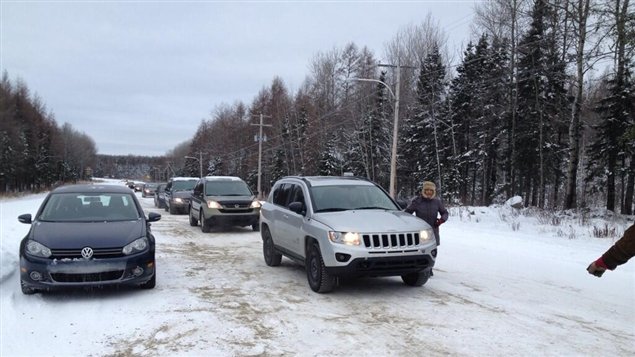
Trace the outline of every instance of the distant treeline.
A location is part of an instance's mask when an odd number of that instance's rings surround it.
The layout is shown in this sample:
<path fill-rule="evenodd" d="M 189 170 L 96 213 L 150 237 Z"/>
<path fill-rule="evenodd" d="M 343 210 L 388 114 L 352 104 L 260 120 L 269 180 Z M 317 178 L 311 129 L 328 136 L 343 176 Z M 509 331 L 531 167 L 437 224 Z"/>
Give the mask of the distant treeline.
<path fill-rule="evenodd" d="M 167 160 L 165 156 L 159 157 L 138 156 L 128 155 L 124 156 L 104 155 L 97 155 L 96 160 L 96 165 L 94 169 L 94 173 L 95 177 L 113 178 L 127 179 L 147 182 L 160 181 L 165 182 L 172 174 L 167 169 Z"/>
<path fill-rule="evenodd" d="M 0 85 L 0 192 L 39 191 L 60 183 L 77 181 L 89 178 L 95 162 L 96 148 L 94 141 L 89 136 L 74 129 L 71 125 L 66 123 L 60 127 L 56 122 L 53 113 L 49 112 L 39 97 L 31 94 L 26 84 L 19 79 L 15 85 L 9 81 L 8 74 L 4 71 Z"/>

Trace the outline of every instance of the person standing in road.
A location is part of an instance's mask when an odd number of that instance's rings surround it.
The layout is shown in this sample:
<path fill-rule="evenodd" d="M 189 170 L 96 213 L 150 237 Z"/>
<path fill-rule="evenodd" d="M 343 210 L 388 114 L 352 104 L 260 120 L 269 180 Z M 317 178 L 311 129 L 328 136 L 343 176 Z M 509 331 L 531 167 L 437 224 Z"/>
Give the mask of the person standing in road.
<path fill-rule="evenodd" d="M 414 198 L 404 211 L 408 213 L 415 213 L 416 216 L 422 219 L 430 225 L 434 230 L 437 246 L 440 246 L 439 226 L 447 221 L 449 215 L 447 210 L 444 206 L 440 199 L 436 197 L 436 185 L 430 181 L 425 181 L 422 187 L 421 196 Z"/>
<path fill-rule="evenodd" d="M 635 224 L 632 225 L 625 231 L 623 236 L 599 258 L 593 262 L 587 267 L 587 271 L 594 276 L 601 277 L 606 270 L 614 270 L 617 266 L 625 263 L 635 255 Z"/>

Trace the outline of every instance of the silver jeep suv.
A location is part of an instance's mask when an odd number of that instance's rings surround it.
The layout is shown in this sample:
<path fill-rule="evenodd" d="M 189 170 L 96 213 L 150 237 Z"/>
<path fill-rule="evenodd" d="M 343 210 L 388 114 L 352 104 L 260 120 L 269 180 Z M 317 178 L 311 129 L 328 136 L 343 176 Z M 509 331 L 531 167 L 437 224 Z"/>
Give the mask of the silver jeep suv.
<path fill-rule="evenodd" d="M 427 282 L 435 262 L 436 244 L 432 228 L 422 220 L 401 210 L 397 203 L 378 185 L 362 178 L 346 177 L 286 177 L 276 182 L 261 209 L 261 232 L 264 260 L 268 266 L 279 266 L 283 255 L 305 266 L 309 285 L 313 291 L 322 293 L 334 290 L 339 277 L 382 276 L 400 276 L 406 285 L 421 286 Z"/>

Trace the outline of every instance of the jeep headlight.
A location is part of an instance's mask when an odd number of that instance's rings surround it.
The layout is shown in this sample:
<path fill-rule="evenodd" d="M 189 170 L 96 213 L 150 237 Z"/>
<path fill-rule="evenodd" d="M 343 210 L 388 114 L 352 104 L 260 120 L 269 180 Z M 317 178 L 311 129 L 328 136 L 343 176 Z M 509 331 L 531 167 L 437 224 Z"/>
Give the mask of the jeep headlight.
<path fill-rule="evenodd" d="M 211 201 L 207 201 L 207 204 L 208 208 L 213 209 L 220 209 L 223 207 L 217 201 L 209 200 Z"/>
<path fill-rule="evenodd" d="M 145 238 L 140 238 L 136 240 L 125 246 L 122 250 L 123 254 L 128 255 L 145 250 L 148 246 L 148 242 L 147 238 L 143 237 Z"/>
<path fill-rule="evenodd" d="M 261 208 L 261 204 L 258 200 L 254 200 L 254 202 L 253 200 L 250 206 L 250 208 L 254 209 Z"/>
<path fill-rule="evenodd" d="M 434 233 L 433 230 L 429 229 L 424 229 L 419 232 L 420 242 L 427 242 L 427 241 L 435 239 Z"/>
<path fill-rule="evenodd" d="M 31 255 L 41 257 L 47 258 L 51 256 L 52 254 L 50 249 L 42 244 L 33 240 L 29 240 L 26 244 L 26 252 Z"/>
<path fill-rule="evenodd" d="M 356 246 L 360 245 L 360 234 L 353 232 L 343 232 L 329 231 L 328 234 L 329 239 L 333 242 L 348 245 L 352 245 Z"/>

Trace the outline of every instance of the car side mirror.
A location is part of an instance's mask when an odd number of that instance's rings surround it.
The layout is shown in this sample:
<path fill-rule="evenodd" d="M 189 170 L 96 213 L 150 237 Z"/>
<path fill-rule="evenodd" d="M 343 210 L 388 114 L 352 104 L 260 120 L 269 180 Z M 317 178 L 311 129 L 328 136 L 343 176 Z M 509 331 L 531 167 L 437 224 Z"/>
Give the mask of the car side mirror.
<path fill-rule="evenodd" d="M 19 216 L 18 217 L 19 222 L 26 224 L 31 224 L 32 222 L 32 218 L 31 214 L 23 214 Z"/>
<path fill-rule="evenodd" d="M 149 212 L 147 221 L 150 222 L 155 222 L 160 220 L 162 215 L 154 212 Z"/>
<path fill-rule="evenodd" d="M 409 203 L 406 199 L 397 199 L 396 201 L 399 206 L 402 210 L 406 208 L 408 208 L 407 207 Z"/>
<path fill-rule="evenodd" d="M 298 214 L 303 215 L 306 213 L 304 208 L 304 204 L 301 202 L 297 202 L 297 201 L 289 204 L 288 207 L 290 210 Z"/>

